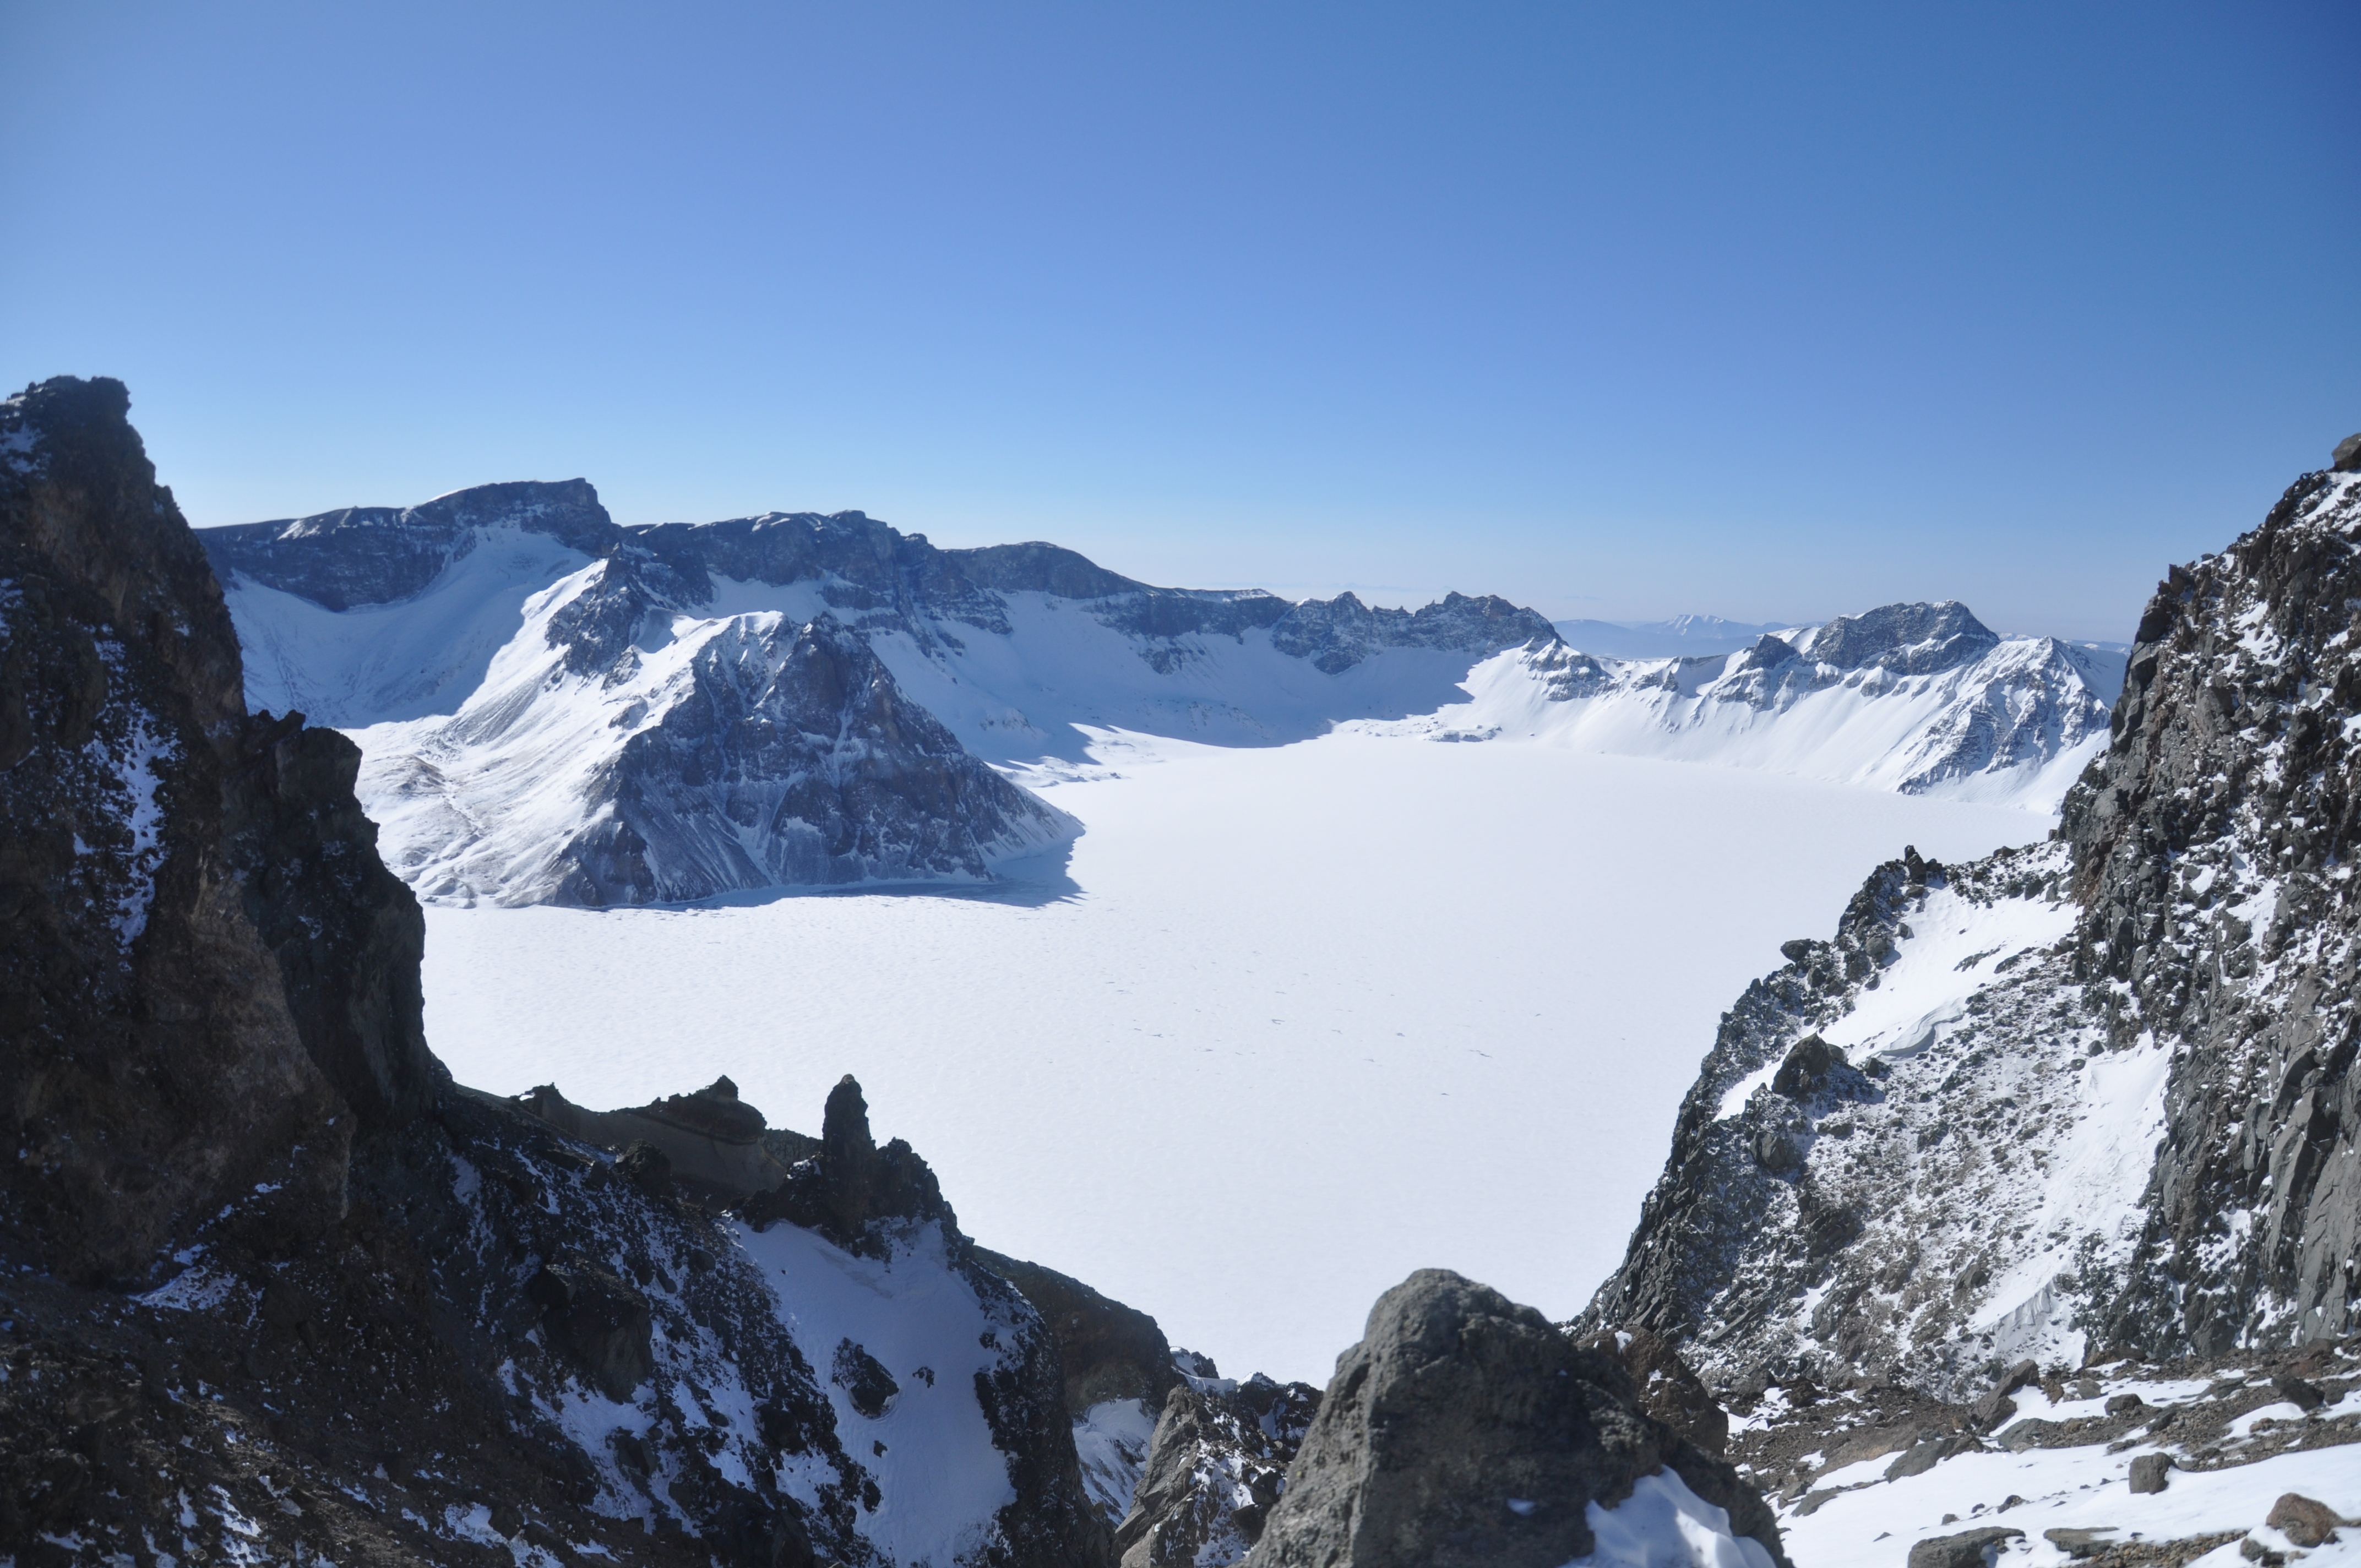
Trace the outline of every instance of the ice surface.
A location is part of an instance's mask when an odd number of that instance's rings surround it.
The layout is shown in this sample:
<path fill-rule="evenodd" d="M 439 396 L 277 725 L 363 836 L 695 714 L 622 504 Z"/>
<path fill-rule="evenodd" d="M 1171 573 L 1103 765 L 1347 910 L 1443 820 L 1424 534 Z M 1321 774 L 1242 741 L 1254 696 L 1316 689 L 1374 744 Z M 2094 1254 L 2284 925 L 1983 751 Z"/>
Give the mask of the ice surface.
<path fill-rule="evenodd" d="M 966 1229 L 988 1245 L 1064 1270 L 1157 1316 L 1171 1337 L 1238 1367 L 1322 1384 L 1378 1295 L 1420 1266 L 1451 1266 L 1559 1317 L 1576 1310 L 1619 1257 L 1719 1014 L 1794 936 L 1828 934 L 1867 869 L 1909 844 L 1959 861 L 2046 830 L 2036 815 L 1757 773 L 1605 756 L 1520 742 L 1451 746 L 1351 728 L 1295 746 L 1226 749 L 1096 732 L 1091 766 L 1032 781 L 1089 826 L 1069 863 L 995 897 L 838 893 L 684 910 L 430 909 L 425 980 L 429 1038 L 462 1081 L 509 1093 L 553 1080 L 580 1103 L 630 1105 L 730 1075 L 774 1123 L 810 1129 L 840 1074 L 860 1075 L 881 1135 L 906 1135 L 934 1166 Z"/>

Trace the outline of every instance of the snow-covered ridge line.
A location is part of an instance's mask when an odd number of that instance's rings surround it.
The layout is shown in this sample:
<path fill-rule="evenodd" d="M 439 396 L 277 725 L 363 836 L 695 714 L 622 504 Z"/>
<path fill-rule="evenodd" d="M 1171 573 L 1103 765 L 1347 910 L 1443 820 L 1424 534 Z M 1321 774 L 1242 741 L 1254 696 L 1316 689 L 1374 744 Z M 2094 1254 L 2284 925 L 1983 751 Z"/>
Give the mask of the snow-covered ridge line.
<path fill-rule="evenodd" d="M 2100 756 L 2071 789 L 2052 842 L 1947 869 L 1912 856 L 1878 869 L 1845 912 L 1834 942 L 1790 941 L 1787 966 L 1751 986 L 1729 1014 L 1682 1110 L 1670 1158 L 1620 1269 L 1591 1303 L 1591 1316 L 1674 1336 L 1719 1380 L 1895 1378 L 1951 1398 L 2009 1360 L 2134 1351 L 2158 1360 L 2322 1343 L 2361 1329 L 2361 1091 L 2353 998 L 2361 923 L 2349 862 L 2361 743 L 2361 472 L 2307 474 L 2230 549 L 2169 573 L 2140 624 L 2125 690 Z"/>
<path fill-rule="evenodd" d="M 1281 744 L 1367 720 L 1458 740 L 1514 732 L 1591 750 L 1745 766 L 2048 809 L 2084 759 L 2107 711 L 2091 674 L 2053 643 L 1999 640 L 1958 604 L 1888 607 L 1711 659 L 1622 664 L 1573 652 L 1539 615 L 1499 598 L 1452 595 L 1415 611 L 1367 606 L 1352 594 L 1294 604 L 1258 590 L 1184 590 L 1146 586 L 1049 543 L 947 551 L 858 513 L 774 513 L 712 523 L 615 527 L 583 481 L 463 491 L 408 510 L 358 510 L 207 534 L 246 653 L 248 703 L 356 730 L 368 754 L 362 797 L 388 831 L 388 858 L 426 897 L 463 902 L 663 903 L 763 887 L 990 877 L 994 864 L 1071 839 L 1078 826 L 982 766 L 995 762 L 1048 781 L 1091 759 L 1094 737 L 1123 729 L 1229 746 Z M 835 674 L 873 694 L 859 713 L 806 689 L 823 646 Z"/>
<path fill-rule="evenodd" d="M 1468 702 L 1444 708 L 1420 729 L 1445 740 L 1521 736 L 1590 751 L 1756 768 L 1916 794 L 2017 805 L 2050 812 L 2103 742 L 2120 674 L 2102 657 L 2048 638 L 1999 638 L 1954 600 L 1937 604 L 1894 605 L 1781 635 L 1763 634 L 1742 652 L 1633 662 L 1597 658 L 1560 643 L 1500 654 L 1470 673 Z"/>

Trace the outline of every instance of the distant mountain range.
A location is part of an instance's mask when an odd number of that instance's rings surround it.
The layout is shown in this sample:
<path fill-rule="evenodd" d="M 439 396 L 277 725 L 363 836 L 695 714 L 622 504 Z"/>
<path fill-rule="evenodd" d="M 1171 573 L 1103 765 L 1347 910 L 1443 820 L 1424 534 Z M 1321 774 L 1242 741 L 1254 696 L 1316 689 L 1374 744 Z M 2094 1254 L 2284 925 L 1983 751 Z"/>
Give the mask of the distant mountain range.
<path fill-rule="evenodd" d="M 2121 666 L 2047 639 L 2000 639 L 1959 604 L 1898 606 L 1781 634 L 1697 616 L 1636 630 L 1684 649 L 1673 663 L 1598 654 L 1506 598 L 1454 594 L 1415 611 L 1370 607 L 1351 594 L 1295 603 L 1258 589 L 1180 590 L 1135 582 L 1047 543 L 949 551 L 860 513 L 774 513 L 703 524 L 615 525 L 586 481 L 481 486 L 409 509 L 361 509 L 202 532 L 242 641 L 249 705 L 346 729 L 366 752 L 358 788 L 391 865 L 429 900 L 595 905 L 686 901 L 733 890 L 880 882 L 985 881 L 1006 861 L 1056 848 L 1081 828 L 998 770 L 1083 762 L 1094 733 L 1127 729 L 1226 745 L 1283 744 L 1356 720 L 1391 723 L 1446 741 L 1526 736 L 1597 751 L 1717 762 L 1903 789 L 2050 806 L 2102 735 Z"/>

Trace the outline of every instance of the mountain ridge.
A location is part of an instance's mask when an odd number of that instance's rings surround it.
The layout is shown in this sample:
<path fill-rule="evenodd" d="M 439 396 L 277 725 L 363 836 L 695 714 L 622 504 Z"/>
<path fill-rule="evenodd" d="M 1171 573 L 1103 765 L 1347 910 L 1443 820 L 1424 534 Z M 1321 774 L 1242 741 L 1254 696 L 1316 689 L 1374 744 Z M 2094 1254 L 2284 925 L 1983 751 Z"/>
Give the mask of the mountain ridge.
<path fill-rule="evenodd" d="M 2050 803 L 2105 713 L 2090 661 L 1994 636 L 1958 605 L 1892 607 L 1793 634 L 1814 656 L 1766 635 L 1745 652 L 1669 665 L 1607 663 L 1569 650 L 1542 616 L 1494 596 L 1451 595 L 1416 610 L 1370 607 L 1352 593 L 1293 603 L 1262 591 L 1157 588 L 1042 542 L 948 551 L 860 513 L 772 513 L 701 524 L 614 525 L 579 480 L 459 491 L 415 509 L 360 509 L 206 532 L 246 650 L 253 707 L 302 711 L 355 731 L 368 756 L 362 790 L 401 871 L 430 899 L 600 903 L 694 900 L 719 892 L 886 880 L 987 880 L 994 864 L 1070 841 L 1080 827 L 1030 795 L 986 780 L 982 763 L 1049 778 L 1089 761 L 1095 733 L 1131 729 L 1223 745 L 1286 744 L 1360 721 L 1460 740 L 1528 731 L 1604 750 L 1725 761 L 1895 787 Z M 740 680 L 699 651 L 804 641 L 858 657 L 829 627 L 840 626 L 874 652 L 892 709 L 939 723 L 966 753 L 816 729 L 794 748 L 691 746 L 660 761 L 647 729 L 680 729 L 691 708 L 748 717 Z M 789 781 L 840 775 L 845 767 L 940 782 L 888 793 L 938 803 L 932 817 L 810 791 Z M 571 793 L 519 792 L 533 744 Z M 1951 617 L 1900 641 L 1894 616 Z M 1860 751 L 1834 770 L 1828 731 Z M 1970 652 L 1989 655 L 1989 669 L 1956 675 Z"/>

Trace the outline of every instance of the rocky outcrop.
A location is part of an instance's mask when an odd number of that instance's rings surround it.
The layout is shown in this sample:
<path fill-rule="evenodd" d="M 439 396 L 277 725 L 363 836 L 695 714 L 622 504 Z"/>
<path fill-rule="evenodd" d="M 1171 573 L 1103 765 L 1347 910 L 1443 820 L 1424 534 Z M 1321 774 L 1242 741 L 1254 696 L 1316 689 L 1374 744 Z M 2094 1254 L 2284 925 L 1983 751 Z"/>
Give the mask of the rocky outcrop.
<path fill-rule="evenodd" d="M 354 1130 L 332 1077 L 354 1066 L 333 1030 L 343 981 L 334 976 L 306 990 L 300 1020 L 268 933 L 256 926 L 276 905 L 228 842 L 233 823 L 266 839 L 313 831 L 305 805 L 282 801 L 248 764 L 269 742 L 245 718 L 235 637 L 210 570 L 125 419 L 128 397 L 118 382 L 55 380 L 0 403 L 0 1071 L 15 1157 L 0 1164 L 0 1244 L 9 1262 L 87 1284 L 147 1278 L 171 1250 L 227 1209 L 266 1245 L 292 1245 L 332 1225 L 344 1205 L 346 1149 Z M 424 1092 L 395 1040 L 379 1060 L 407 1089 Z"/>
<path fill-rule="evenodd" d="M 1362 1341 L 1343 1355 L 1250 1563 L 1255 1568 L 1422 1567 L 1552 1568 L 1590 1555 L 1607 1521 L 1645 1484 L 1719 1512 L 1724 1535 L 1752 1543 L 1758 1563 L 1784 1563 L 1768 1508 L 1730 1468 L 1642 1411 L 1623 1368 L 1612 1358 L 1584 1349 L 1537 1313 L 1446 1270 L 1422 1270 L 1378 1300 Z"/>
<path fill-rule="evenodd" d="M 865 639 L 826 612 L 801 625 L 775 614 L 706 621 L 668 641 L 642 636 L 642 627 L 667 613 L 645 570 L 610 561 L 588 568 L 541 602 L 476 693 L 450 719 L 422 721 L 369 762 L 362 784 L 386 825 L 388 858 L 427 897 L 595 906 L 695 900 L 724 892 L 866 882 L 989 881 L 998 861 L 1066 842 L 1081 826 L 983 762 L 901 688 Z"/>
<path fill-rule="evenodd" d="M 1115 1532 L 1115 1542 L 1123 1568 L 1216 1568 L 1241 1561 L 1260 1539 L 1271 1511 L 1285 1490 L 1288 1473 L 1320 1404 L 1321 1392 L 1302 1384 L 1280 1384 L 1258 1375 L 1241 1383 L 1214 1377 L 1207 1373 L 1186 1375 L 1166 1396 L 1128 1512 Z"/>
<path fill-rule="evenodd" d="M 477 486 L 410 508 L 353 507 L 302 518 L 207 529 L 198 536 L 216 572 L 226 580 L 232 574 L 335 610 L 411 598 L 478 546 L 487 531 L 500 529 L 544 534 L 588 557 L 601 557 L 620 546 L 622 537 L 588 482 L 579 478 L 554 483 L 519 482 Z"/>
<path fill-rule="evenodd" d="M 1797 636 L 1794 652 L 1840 672 L 1877 668 L 1899 675 L 1933 674 L 1973 663 L 1998 646 L 2001 640 L 1958 601 L 1888 604 L 1858 616 L 1839 617 Z"/>
<path fill-rule="evenodd" d="M 2361 1082 L 2354 1068 L 2361 1027 L 2353 1001 L 2361 952 L 2361 901 L 2346 874 L 2361 811 L 2361 477 L 2330 471 L 2300 478 L 2256 531 L 2162 583 L 2140 624 L 2109 748 L 2068 799 L 2061 836 L 2074 851 L 2075 967 L 2089 993 L 2103 999 L 2107 1047 L 2125 1051 L 2150 1038 L 2175 1042 L 2163 1133 L 2146 1194 L 2147 1221 L 2100 1332 L 2152 1352 L 2327 1339 L 2361 1328 Z"/>
<path fill-rule="evenodd" d="M 626 1165 L 634 1147 L 652 1151 L 635 1163 L 652 1169 L 661 1159 L 661 1185 L 675 1186 L 683 1194 L 716 1209 L 737 1207 L 757 1192 L 778 1187 L 795 1165 L 818 1152 L 818 1141 L 791 1131 L 769 1127 L 762 1113 L 740 1099 L 735 1083 L 726 1077 L 692 1094 L 667 1096 L 644 1106 L 598 1113 L 572 1104 L 555 1085 L 540 1085 L 512 1102 L 566 1137 L 607 1150 Z"/>
<path fill-rule="evenodd" d="M 1484 656 L 1519 646 L 1550 647 L 1559 641 L 1554 628 L 1537 613 L 1492 596 L 1471 598 L 1455 592 L 1417 610 L 1368 607 L 1348 591 L 1330 600 L 1307 600 L 1290 609 L 1271 626 L 1272 645 L 1281 652 L 1306 659 L 1323 673 L 1338 674 L 1386 649 L 1430 649 Z"/>
<path fill-rule="evenodd" d="M 2354 546 L 2361 538 L 2361 479 L 2323 472 L 2299 480 L 2257 531 L 2163 583 L 2142 621 L 2105 750 L 2070 793 L 2055 842 L 1947 869 L 1912 855 L 1879 869 L 1845 913 L 1834 940 L 1787 943 L 1787 966 L 1752 987 L 1723 1019 L 1622 1266 L 1599 1290 L 1586 1322 L 1636 1324 L 1673 1339 L 1718 1383 L 1902 1377 L 1950 1398 L 1971 1399 L 2003 1365 L 2129 1349 L 2160 1359 L 2326 1340 L 2354 1331 L 2361 1306 L 2361 1082 L 2352 1074 L 2356 917 L 2343 868 L 2356 812 L 2350 730 L 2361 718 Z"/>
<path fill-rule="evenodd" d="M 884 1564 L 949 1552 L 1038 1568 L 1105 1560 L 1106 1528 L 1081 1488 L 1054 1335 L 1013 1287 L 974 1264 L 924 1165 L 899 1142 L 876 1149 L 849 1083 L 816 1150 L 771 1138 L 723 1083 L 628 1117 L 728 1175 L 748 1133 L 816 1198 L 818 1230 L 682 1201 L 669 1157 L 642 1135 L 616 1157 L 565 1135 L 554 1091 L 542 1116 L 445 1085 L 419 1024 L 417 906 L 379 861 L 354 795 L 350 742 L 243 708 L 237 645 L 205 559 L 142 456 L 119 384 L 56 381 L 0 404 L 0 1072 L 19 1157 L 0 1168 L 0 1327 L 11 1343 L 0 1395 L 0 1552 L 32 1561 L 556 1561 Z M 946 1501 L 939 1473 L 884 1463 L 914 1442 L 967 1484 Z M 942 1535 L 912 1542 L 879 1527 L 922 1503 Z"/>

